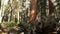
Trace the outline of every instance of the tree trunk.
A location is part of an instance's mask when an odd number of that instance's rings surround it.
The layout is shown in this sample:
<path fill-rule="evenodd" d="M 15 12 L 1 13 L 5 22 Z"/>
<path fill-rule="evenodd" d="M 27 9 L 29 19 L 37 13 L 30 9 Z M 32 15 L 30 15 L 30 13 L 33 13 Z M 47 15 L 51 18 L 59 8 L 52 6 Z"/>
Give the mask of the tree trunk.
<path fill-rule="evenodd" d="M 53 6 L 54 0 L 49 0 L 49 14 L 51 15 L 54 11 L 54 4 Z"/>
<path fill-rule="evenodd" d="M 2 19 L 1 18 L 1 0 L 0 1 L 0 24 Z"/>
<path fill-rule="evenodd" d="M 0 9 L 1 7 L 1 0 L 0 1 Z"/>
<path fill-rule="evenodd" d="M 30 16 L 31 14 L 30 18 L 30 22 L 31 24 L 34 20 L 35 22 L 37 11 L 37 0 L 32 0 L 31 5 L 31 12 Z"/>

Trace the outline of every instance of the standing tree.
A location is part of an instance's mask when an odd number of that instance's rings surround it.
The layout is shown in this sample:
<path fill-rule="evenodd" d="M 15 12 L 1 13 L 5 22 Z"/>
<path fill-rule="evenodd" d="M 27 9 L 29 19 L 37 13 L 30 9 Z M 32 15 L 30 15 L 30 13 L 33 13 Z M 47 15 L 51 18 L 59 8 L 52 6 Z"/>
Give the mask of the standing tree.
<path fill-rule="evenodd" d="M 30 22 L 31 24 L 34 20 L 35 21 L 37 13 L 37 0 L 32 0 L 31 3 L 31 13 Z"/>
<path fill-rule="evenodd" d="M 51 15 L 54 11 L 54 3 L 53 5 L 54 1 L 55 0 L 49 0 L 49 14 Z"/>
<path fill-rule="evenodd" d="M 1 0 L 0 1 L 0 9 L 1 7 Z"/>

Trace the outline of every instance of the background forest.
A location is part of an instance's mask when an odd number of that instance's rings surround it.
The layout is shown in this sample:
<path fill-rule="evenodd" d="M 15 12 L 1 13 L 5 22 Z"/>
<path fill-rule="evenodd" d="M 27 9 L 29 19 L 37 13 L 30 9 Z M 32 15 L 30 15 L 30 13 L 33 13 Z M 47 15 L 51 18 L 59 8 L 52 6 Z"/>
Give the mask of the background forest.
<path fill-rule="evenodd" d="M 40 34 L 41 33 L 42 34 L 43 32 L 47 34 L 51 33 L 50 34 L 53 32 L 56 32 L 60 30 L 59 28 L 60 26 L 60 0 L 0 0 L 0 29 L 1 31 L 0 30 L 1 34 L 2 34 L 2 32 L 8 34 L 8 33 L 13 33 L 14 34 L 15 31 L 16 33 L 17 34 L 21 34 L 21 32 L 25 34 Z M 12 31 L 13 32 L 11 32 L 11 31 Z"/>

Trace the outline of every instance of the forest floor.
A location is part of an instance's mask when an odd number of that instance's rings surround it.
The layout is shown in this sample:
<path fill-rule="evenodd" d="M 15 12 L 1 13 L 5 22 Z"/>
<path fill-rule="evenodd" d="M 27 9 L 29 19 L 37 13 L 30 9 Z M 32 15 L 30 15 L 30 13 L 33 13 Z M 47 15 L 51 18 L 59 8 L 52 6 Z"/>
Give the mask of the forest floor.
<path fill-rule="evenodd" d="M 18 26 L 14 26 L 11 30 L 9 27 L 4 28 L 0 27 L 0 34 L 24 34 L 23 30 L 20 30 L 22 29 Z M 5 27 L 5 26 L 4 25 L 4 27 Z"/>

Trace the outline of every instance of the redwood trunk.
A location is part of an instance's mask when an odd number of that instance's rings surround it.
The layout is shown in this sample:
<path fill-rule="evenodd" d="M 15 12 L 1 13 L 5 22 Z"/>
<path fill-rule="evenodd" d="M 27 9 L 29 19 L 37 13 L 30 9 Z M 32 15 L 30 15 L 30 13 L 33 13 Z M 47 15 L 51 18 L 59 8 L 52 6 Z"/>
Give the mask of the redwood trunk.
<path fill-rule="evenodd" d="M 54 11 L 54 4 L 53 6 L 54 0 L 49 0 L 49 14 L 51 15 Z"/>
<path fill-rule="evenodd" d="M 30 23 L 34 21 L 35 21 L 36 17 L 37 9 L 37 0 L 32 0 L 31 5 L 31 12 L 30 16 L 31 14 L 30 19 Z"/>

